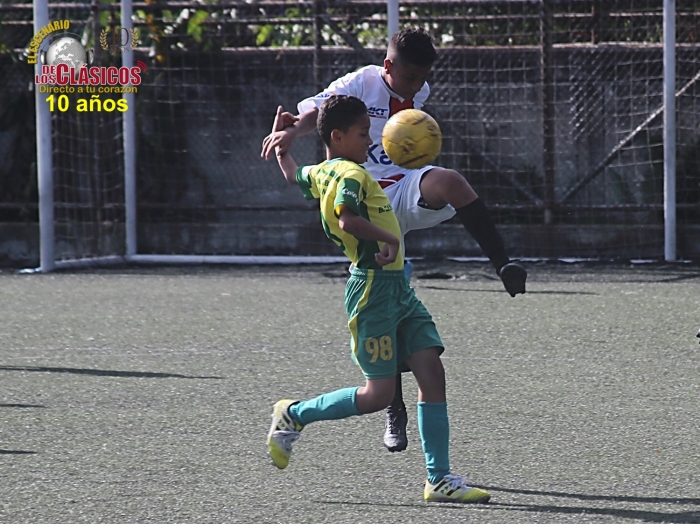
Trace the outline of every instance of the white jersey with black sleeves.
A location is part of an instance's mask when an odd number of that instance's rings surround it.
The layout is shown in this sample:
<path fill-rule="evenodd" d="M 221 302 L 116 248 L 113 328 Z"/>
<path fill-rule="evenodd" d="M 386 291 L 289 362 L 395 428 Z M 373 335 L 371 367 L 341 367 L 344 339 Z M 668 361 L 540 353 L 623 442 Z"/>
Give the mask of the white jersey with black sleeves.
<path fill-rule="evenodd" d="M 379 179 L 399 174 L 406 173 L 406 169 L 394 165 L 387 156 L 382 146 L 382 130 L 388 118 L 399 111 L 410 108 L 421 109 L 430 93 L 429 87 L 426 82 L 412 100 L 404 99 L 390 89 L 382 77 L 383 66 L 372 65 L 361 68 L 334 81 L 322 92 L 314 96 L 301 101 L 297 107 L 299 115 L 316 107 L 319 108 L 326 99 L 333 95 L 347 95 L 356 97 L 363 101 L 367 107 L 370 118 L 370 136 L 372 143 L 369 149 L 367 162 L 363 165 L 375 179 Z"/>

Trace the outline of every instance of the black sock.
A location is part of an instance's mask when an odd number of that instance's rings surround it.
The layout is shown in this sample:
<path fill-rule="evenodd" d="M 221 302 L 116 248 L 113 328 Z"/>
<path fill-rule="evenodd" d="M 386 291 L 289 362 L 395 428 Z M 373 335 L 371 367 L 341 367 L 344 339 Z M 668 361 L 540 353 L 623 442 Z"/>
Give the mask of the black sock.
<path fill-rule="evenodd" d="M 509 258 L 506 253 L 503 240 L 494 223 L 486 206 L 479 197 L 476 200 L 465 206 L 456 210 L 456 216 L 479 245 L 484 253 L 489 259 L 498 271 L 509 262 Z"/>
<path fill-rule="evenodd" d="M 396 376 L 395 393 L 391 403 L 390 408 L 396 411 L 397 410 L 405 409 L 405 405 L 403 400 L 402 389 L 402 382 L 401 373 L 399 372 Z"/>

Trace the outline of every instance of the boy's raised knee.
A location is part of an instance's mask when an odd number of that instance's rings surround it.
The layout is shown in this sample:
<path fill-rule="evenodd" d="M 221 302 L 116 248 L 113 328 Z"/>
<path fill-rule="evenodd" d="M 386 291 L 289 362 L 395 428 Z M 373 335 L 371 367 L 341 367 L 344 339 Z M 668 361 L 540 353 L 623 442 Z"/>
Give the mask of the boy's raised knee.
<path fill-rule="evenodd" d="M 458 172 L 450 169 L 440 168 L 434 168 L 423 175 L 420 184 L 420 191 L 424 201 L 431 207 L 435 209 L 440 209 L 449 203 L 455 208 L 463 207 L 474 201 L 478 196 L 465 178 Z"/>
<path fill-rule="evenodd" d="M 384 409 L 390 404 L 393 399 L 395 390 L 395 377 L 386 379 L 368 380 L 366 386 L 359 388 L 356 394 L 356 403 L 358 411 L 362 414 L 366 414 L 376 412 Z"/>

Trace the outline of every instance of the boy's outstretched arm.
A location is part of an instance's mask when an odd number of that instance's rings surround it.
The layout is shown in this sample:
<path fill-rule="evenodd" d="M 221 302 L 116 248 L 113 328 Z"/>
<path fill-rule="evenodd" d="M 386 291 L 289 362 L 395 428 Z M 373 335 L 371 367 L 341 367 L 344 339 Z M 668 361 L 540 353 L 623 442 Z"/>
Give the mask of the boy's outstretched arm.
<path fill-rule="evenodd" d="M 380 252 L 375 255 L 376 261 L 383 266 L 391 263 L 395 261 L 400 247 L 399 239 L 394 235 L 363 218 L 359 216 L 347 207 L 343 206 L 340 211 L 339 218 L 339 227 L 344 231 L 358 238 L 380 242 L 384 243 Z"/>
<path fill-rule="evenodd" d="M 278 163 L 287 181 L 292 184 L 296 184 L 296 172 L 298 167 L 292 156 L 287 151 L 283 151 L 278 146 L 275 150 Z M 284 115 L 282 106 L 278 106 L 276 115 L 273 123 L 272 130 L 273 134 L 284 126 Z"/>
<path fill-rule="evenodd" d="M 279 165 L 283 173 L 285 178 L 288 182 L 292 184 L 296 184 L 296 172 L 298 167 L 296 163 L 289 152 L 281 153 L 283 152 L 277 152 L 276 155 Z"/>
<path fill-rule="evenodd" d="M 316 129 L 316 120 L 319 109 L 315 108 L 296 116 L 286 112 L 281 113 L 279 129 L 275 129 L 267 136 L 263 139 L 261 157 L 267 160 L 269 160 L 271 154 L 278 149 L 283 153 L 287 151 L 296 137 L 305 135 Z"/>

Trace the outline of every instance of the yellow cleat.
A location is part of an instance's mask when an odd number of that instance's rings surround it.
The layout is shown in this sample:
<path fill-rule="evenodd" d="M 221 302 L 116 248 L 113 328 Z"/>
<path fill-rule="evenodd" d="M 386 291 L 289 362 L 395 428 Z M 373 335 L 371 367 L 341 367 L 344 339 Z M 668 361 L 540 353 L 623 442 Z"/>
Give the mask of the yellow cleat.
<path fill-rule="evenodd" d="M 424 491 L 424 497 L 425 501 L 444 502 L 473 503 L 485 503 L 489 501 L 491 496 L 487 491 L 477 488 L 468 486 L 463 478 L 455 475 L 448 474 L 435 484 L 431 484 L 427 479 Z"/>
<path fill-rule="evenodd" d="M 294 421 L 289 414 L 288 408 L 298 401 L 285 399 L 279 401 L 275 404 L 272 417 L 273 421 L 267 438 L 268 452 L 275 466 L 280 469 L 287 468 L 292 451 L 292 446 L 299 438 L 300 432 L 303 427 Z"/>

